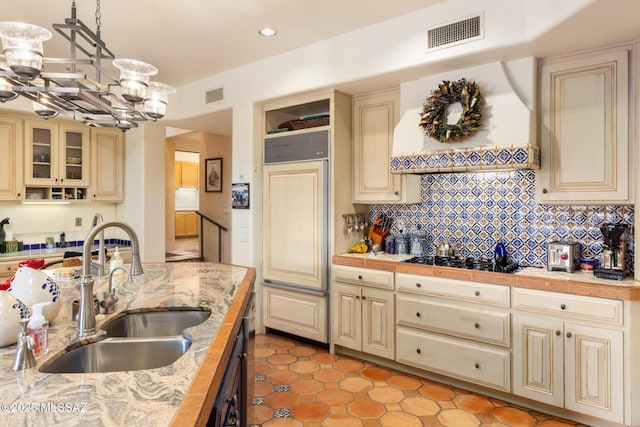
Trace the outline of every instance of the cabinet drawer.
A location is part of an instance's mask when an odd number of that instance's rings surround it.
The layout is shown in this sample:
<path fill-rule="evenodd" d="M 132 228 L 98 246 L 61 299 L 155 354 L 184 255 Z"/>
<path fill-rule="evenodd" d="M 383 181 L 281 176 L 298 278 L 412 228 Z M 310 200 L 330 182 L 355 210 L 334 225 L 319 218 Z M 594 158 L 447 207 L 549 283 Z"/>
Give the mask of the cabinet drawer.
<path fill-rule="evenodd" d="M 509 307 L 510 289 L 508 286 L 496 285 L 427 276 L 423 276 L 404 273 L 396 273 L 396 277 L 397 289 L 402 291 L 472 302 L 481 303 L 488 305 L 503 307 Z"/>
<path fill-rule="evenodd" d="M 440 300 L 421 296 L 398 293 L 396 302 L 397 324 L 439 332 L 477 341 L 509 347 L 510 343 L 510 315 L 508 311 L 490 310 L 457 304 L 444 300 Z"/>
<path fill-rule="evenodd" d="M 0 278 L 7 277 L 11 276 L 14 272 L 16 269 L 17 271 L 19 261 L 15 260 L 13 261 L 0 261 Z"/>
<path fill-rule="evenodd" d="M 342 282 L 385 289 L 394 290 L 394 273 L 395 272 L 345 266 L 334 265 L 333 268 L 334 280 L 338 282 Z"/>
<path fill-rule="evenodd" d="M 281 289 L 263 286 L 263 303 L 264 323 L 266 327 L 275 329 L 327 344 L 328 333 L 327 328 L 326 297 L 300 293 Z"/>
<path fill-rule="evenodd" d="M 396 341 L 396 361 L 480 385 L 508 392 L 510 391 L 510 352 L 506 349 L 493 348 L 456 339 L 401 327 L 398 327 Z"/>
<path fill-rule="evenodd" d="M 574 295 L 527 289 L 517 288 L 513 290 L 512 303 L 514 309 L 538 313 L 543 313 L 557 315 L 564 318 L 603 322 L 616 325 L 622 325 L 623 321 L 623 302 L 618 300 Z"/>

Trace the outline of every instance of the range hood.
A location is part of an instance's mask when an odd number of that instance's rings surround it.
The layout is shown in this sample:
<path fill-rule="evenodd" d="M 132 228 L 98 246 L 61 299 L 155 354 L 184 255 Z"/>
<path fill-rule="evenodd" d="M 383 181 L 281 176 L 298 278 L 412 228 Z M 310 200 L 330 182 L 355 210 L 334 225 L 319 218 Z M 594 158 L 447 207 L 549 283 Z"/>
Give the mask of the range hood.
<path fill-rule="evenodd" d="M 390 170 L 394 173 L 433 173 L 459 171 L 510 169 L 538 169 L 540 162 L 540 154 L 536 139 L 535 95 L 536 91 L 536 58 L 531 57 L 509 62 L 496 62 L 426 77 L 401 84 L 400 97 L 401 118 L 394 130 L 394 142 Z M 482 128 L 461 142 L 441 143 L 424 134 L 419 122 L 424 102 L 442 81 L 455 81 L 463 78 L 477 83 L 485 98 Z M 454 122 L 459 118 L 460 105 L 453 104 L 448 107 L 449 122 Z"/>

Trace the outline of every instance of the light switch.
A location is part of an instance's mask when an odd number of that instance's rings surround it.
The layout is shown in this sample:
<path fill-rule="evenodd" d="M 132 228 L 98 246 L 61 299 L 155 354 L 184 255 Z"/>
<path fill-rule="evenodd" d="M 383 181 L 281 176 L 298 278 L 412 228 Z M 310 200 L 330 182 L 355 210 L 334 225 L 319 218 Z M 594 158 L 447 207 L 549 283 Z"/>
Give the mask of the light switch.
<path fill-rule="evenodd" d="M 248 242 L 249 240 L 249 234 L 248 230 L 242 229 L 244 230 L 240 230 L 240 234 L 239 239 L 241 242 Z"/>

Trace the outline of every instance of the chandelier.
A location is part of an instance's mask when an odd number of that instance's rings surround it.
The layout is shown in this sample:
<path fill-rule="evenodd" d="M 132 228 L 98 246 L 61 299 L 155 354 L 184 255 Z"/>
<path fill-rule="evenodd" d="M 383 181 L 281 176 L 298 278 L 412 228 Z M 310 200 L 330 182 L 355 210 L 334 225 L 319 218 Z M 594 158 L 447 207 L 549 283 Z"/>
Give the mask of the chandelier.
<path fill-rule="evenodd" d="M 0 22 L 0 38 L 3 48 L 0 58 L 0 102 L 4 103 L 22 96 L 32 101 L 35 112 L 44 119 L 52 118 L 59 114 L 95 127 L 116 127 L 125 130 L 138 126 L 138 122 L 161 119 L 165 114 L 169 95 L 176 92 L 172 86 L 150 81 L 150 77 L 159 71 L 152 65 L 132 59 L 117 59 L 101 38 L 101 23 L 100 0 L 96 0 L 96 32 L 91 31 L 76 15 L 76 1 L 72 1 L 71 18 L 66 18 L 64 24 L 53 24 L 53 28 L 69 42 L 69 58 L 48 58 L 43 56 L 43 42 L 51 38 L 53 34 L 45 28 L 21 22 Z M 83 67 L 91 68 L 95 73 L 92 77 L 84 72 Z M 113 69 L 120 70 L 119 78 L 112 77 Z"/>

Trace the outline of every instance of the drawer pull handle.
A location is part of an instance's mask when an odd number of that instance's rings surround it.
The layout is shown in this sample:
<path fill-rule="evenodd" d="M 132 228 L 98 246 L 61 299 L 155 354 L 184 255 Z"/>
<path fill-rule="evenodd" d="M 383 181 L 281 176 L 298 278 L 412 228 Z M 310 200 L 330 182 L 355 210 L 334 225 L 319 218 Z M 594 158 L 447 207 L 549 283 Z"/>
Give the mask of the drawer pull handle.
<path fill-rule="evenodd" d="M 475 296 L 479 296 L 480 294 L 480 292 L 481 291 L 477 290 L 474 292 Z"/>
<path fill-rule="evenodd" d="M 421 349 L 418 348 L 416 351 L 418 354 L 421 354 Z"/>
<path fill-rule="evenodd" d="M 416 315 L 417 317 L 421 317 L 421 313 L 419 312 L 417 312 Z"/>
<path fill-rule="evenodd" d="M 556 330 L 555 332 L 556 336 L 561 336 L 561 332 L 560 330 Z"/>
<path fill-rule="evenodd" d="M 476 322 L 475 324 L 474 322 L 474 326 L 477 330 L 480 326 L 480 324 Z"/>
<path fill-rule="evenodd" d="M 421 283 L 417 282 L 419 283 L 416 283 L 416 287 L 420 288 L 421 287 Z"/>
<path fill-rule="evenodd" d="M 567 332 L 566 335 L 567 338 L 571 338 L 572 337 L 572 333 L 571 332 Z"/>
<path fill-rule="evenodd" d="M 474 365 L 476 369 L 479 369 L 480 367 L 480 365 L 477 361 Z"/>
<path fill-rule="evenodd" d="M 360 280 L 364 279 L 363 278 L 362 275 L 359 275 L 358 278 Z"/>
<path fill-rule="evenodd" d="M 560 306 L 561 310 L 565 310 L 566 309 L 566 305 L 565 304 L 561 304 Z"/>

